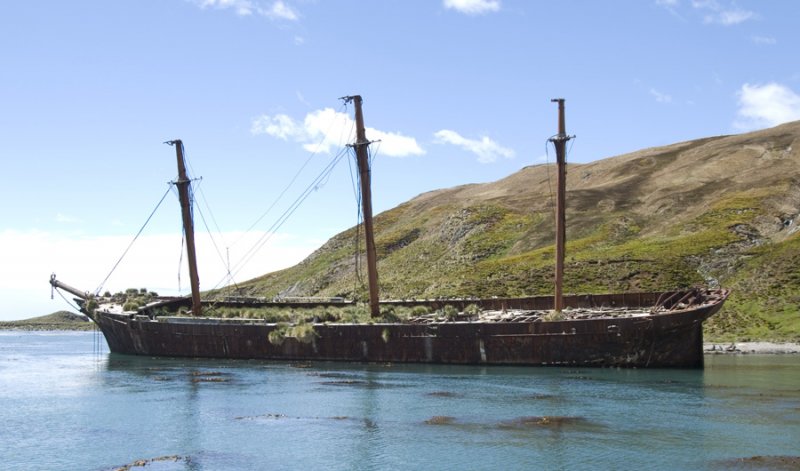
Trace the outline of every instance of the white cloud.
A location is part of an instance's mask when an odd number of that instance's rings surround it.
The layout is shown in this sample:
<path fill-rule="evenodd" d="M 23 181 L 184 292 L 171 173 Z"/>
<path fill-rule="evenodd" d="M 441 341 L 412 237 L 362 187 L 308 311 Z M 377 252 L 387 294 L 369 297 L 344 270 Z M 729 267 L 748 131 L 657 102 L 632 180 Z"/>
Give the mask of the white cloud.
<path fill-rule="evenodd" d="M 253 2 L 250 0 L 194 0 L 193 2 L 202 8 L 227 9 L 233 9 L 238 16 L 248 16 L 253 14 L 254 8 Z"/>
<path fill-rule="evenodd" d="M 255 135 L 266 134 L 284 140 L 293 140 L 302 144 L 304 149 L 310 152 L 319 152 L 330 153 L 331 149 L 338 149 L 354 141 L 355 124 L 348 114 L 338 112 L 330 108 L 326 108 L 308 113 L 301 124 L 287 115 L 281 114 L 273 116 L 263 115 L 253 120 L 250 132 Z M 425 152 L 413 137 L 406 136 L 396 132 L 388 132 L 366 127 L 365 131 L 367 138 L 373 141 L 380 141 L 380 153 L 395 157 L 402 157 L 412 155 L 423 155 Z"/>
<path fill-rule="evenodd" d="M 751 39 L 755 44 L 768 45 L 772 45 L 777 44 L 777 40 L 773 37 L 754 35 L 752 37 L 751 35 Z"/>
<path fill-rule="evenodd" d="M 783 123 L 800 119 L 800 96 L 786 86 L 776 83 L 770 83 L 763 85 L 751 85 L 745 82 L 738 93 L 738 103 L 737 120 L 733 123 L 736 128 L 744 130 L 750 130 L 774 126 Z"/>
<path fill-rule="evenodd" d="M 131 236 L 80 236 L 71 234 L 5 230 L 0 232 L 0 258 L 3 262 L 4 270 L 0 271 L 0 294 L 4 301 L 0 306 L 0 319 L 17 319 L 45 314 L 68 307 L 56 294 L 55 301 L 50 301 L 47 280 L 53 271 L 58 275 L 58 279 L 81 290 L 94 291 L 106 276 L 131 240 Z M 165 235 L 141 235 L 101 291 L 115 292 L 131 288 L 147 288 L 163 295 L 186 294 L 189 290 L 189 279 L 184 256 L 181 271 L 181 288 L 179 292 L 177 279 L 180 259 L 181 235 L 177 233 Z M 239 282 L 296 264 L 321 245 L 321 241 L 307 239 L 279 233 L 272 236 L 266 244 L 234 278 Z M 197 233 L 197 250 L 201 289 L 211 289 L 226 277 L 227 270 L 207 233 Z M 231 232 L 222 234 L 223 239 L 237 242 L 229 249 L 232 267 L 266 233 L 254 231 L 249 233 Z"/>
<path fill-rule="evenodd" d="M 298 14 L 289 6 L 282 1 L 278 0 L 273 3 L 270 7 L 265 8 L 259 7 L 259 13 L 271 19 L 281 19 L 293 21 L 298 20 Z"/>
<path fill-rule="evenodd" d="M 285 20 L 294 21 L 298 20 L 299 16 L 295 10 L 281 0 L 277 0 L 268 5 L 262 2 L 251 0 L 189 0 L 203 9 L 210 8 L 222 10 L 232 9 L 238 16 L 249 16 L 255 14 L 266 17 L 273 20 Z"/>
<path fill-rule="evenodd" d="M 727 26 L 736 25 L 755 18 L 756 14 L 751 11 L 742 9 L 732 4 L 725 6 L 714 0 L 692 0 L 692 7 L 697 10 L 702 11 L 704 15 L 704 22 L 721 24 Z"/>
<path fill-rule="evenodd" d="M 509 159 L 515 157 L 515 152 L 511 149 L 503 147 L 486 136 L 483 136 L 477 140 L 466 138 L 454 131 L 445 129 L 435 133 L 436 142 L 440 143 L 451 144 L 478 155 L 478 161 L 482 163 L 490 163 L 495 161 L 500 157 Z"/>
<path fill-rule="evenodd" d="M 689 4 L 691 8 L 697 14 L 701 16 L 704 23 L 711 24 L 720 24 L 726 26 L 733 26 L 758 17 L 756 13 L 752 11 L 743 9 L 739 7 L 733 1 L 707 0 L 691 0 Z M 684 19 L 678 12 L 682 3 L 678 0 L 655 0 L 656 5 L 663 8 L 679 18 Z"/>
<path fill-rule="evenodd" d="M 659 92 L 659 91 L 653 88 L 652 87 L 649 91 L 650 94 L 654 97 L 657 102 L 662 103 L 671 103 L 672 99 L 671 95 Z"/>
<path fill-rule="evenodd" d="M 444 8 L 451 9 L 469 15 L 480 15 L 492 12 L 496 12 L 500 10 L 501 3 L 500 0 L 443 0 Z"/>
<path fill-rule="evenodd" d="M 736 9 L 720 11 L 716 17 L 711 16 L 711 22 L 717 22 L 727 26 L 739 24 L 755 17 L 755 13 L 751 11 L 736 8 Z"/>

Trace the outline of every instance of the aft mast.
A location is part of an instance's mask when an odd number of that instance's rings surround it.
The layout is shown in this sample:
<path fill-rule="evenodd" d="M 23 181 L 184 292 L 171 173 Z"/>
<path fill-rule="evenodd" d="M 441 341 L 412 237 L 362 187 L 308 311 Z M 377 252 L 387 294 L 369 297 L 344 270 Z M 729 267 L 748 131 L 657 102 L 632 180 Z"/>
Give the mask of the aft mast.
<path fill-rule="evenodd" d="M 178 171 L 178 180 L 173 183 L 177 186 L 181 207 L 184 232 L 186 240 L 188 262 L 191 288 L 192 306 L 192 314 L 195 316 L 200 316 L 202 312 L 196 256 L 192 213 L 190 197 L 190 192 L 191 182 L 187 175 L 183 150 L 183 145 L 181 139 L 165 142 L 175 146 L 177 159 Z"/>
<path fill-rule="evenodd" d="M 565 193 L 566 189 L 566 142 L 572 138 L 566 134 L 565 123 L 565 110 L 563 98 L 557 98 L 550 101 L 558 103 L 558 134 L 548 140 L 554 143 L 557 159 L 557 177 L 556 186 L 557 190 L 556 207 L 556 244 L 554 310 L 560 312 L 564 308 L 563 285 L 566 233 L 565 211 L 566 201 Z"/>
<path fill-rule="evenodd" d="M 352 146 L 355 150 L 359 172 L 362 206 L 366 243 L 370 314 L 372 318 L 380 316 L 379 302 L 378 277 L 376 263 L 376 251 L 374 239 L 371 197 L 371 173 L 369 165 L 368 148 L 370 141 L 366 139 L 362 108 L 362 97 L 358 95 L 342 98 L 347 102 L 353 102 L 355 109 L 356 133 L 356 141 Z"/>

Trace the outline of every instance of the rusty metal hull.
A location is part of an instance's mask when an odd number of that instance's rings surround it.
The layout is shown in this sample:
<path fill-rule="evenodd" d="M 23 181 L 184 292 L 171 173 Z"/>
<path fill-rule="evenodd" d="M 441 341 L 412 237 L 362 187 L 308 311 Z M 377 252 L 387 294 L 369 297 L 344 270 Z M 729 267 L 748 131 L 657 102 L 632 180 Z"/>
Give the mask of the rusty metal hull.
<path fill-rule="evenodd" d="M 497 365 L 699 368 L 703 366 L 702 337 L 702 322 L 720 309 L 726 297 L 726 293 L 714 301 L 688 308 L 635 317 L 602 318 L 545 322 L 447 322 L 428 324 L 314 324 L 314 334 L 307 342 L 287 336 L 280 344 L 271 343 L 268 337 L 277 325 L 238 320 L 179 318 L 153 319 L 146 316 L 97 312 L 93 316 L 103 333 L 113 353 L 154 356 L 305 361 L 392 362 Z M 573 297 L 570 304 L 613 304 L 621 295 Z M 552 303 L 552 298 L 489 299 L 486 303 L 524 305 Z M 665 296 L 661 293 L 636 294 L 643 303 Z"/>

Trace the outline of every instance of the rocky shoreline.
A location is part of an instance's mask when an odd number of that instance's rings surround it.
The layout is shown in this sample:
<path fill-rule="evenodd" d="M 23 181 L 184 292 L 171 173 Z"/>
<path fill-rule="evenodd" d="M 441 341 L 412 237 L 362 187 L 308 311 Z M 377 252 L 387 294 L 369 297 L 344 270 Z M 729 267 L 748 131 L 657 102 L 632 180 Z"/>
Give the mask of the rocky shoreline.
<path fill-rule="evenodd" d="M 749 354 L 764 355 L 789 354 L 800 354 L 800 343 L 789 342 L 783 343 L 759 341 L 753 342 L 710 343 L 704 343 L 703 349 L 706 355 L 728 354 L 739 355 Z"/>

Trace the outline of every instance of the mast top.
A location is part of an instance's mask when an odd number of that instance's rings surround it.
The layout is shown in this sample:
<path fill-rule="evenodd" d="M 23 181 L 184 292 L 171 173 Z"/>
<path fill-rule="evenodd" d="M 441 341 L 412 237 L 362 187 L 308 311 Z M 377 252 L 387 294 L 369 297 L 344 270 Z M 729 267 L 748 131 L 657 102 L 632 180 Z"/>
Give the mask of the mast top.
<path fill-rule="evenodd" d="M 560 142 L 565 142 L 575 137 L 574 135 L 570 136 L 566 134 L 564 113 L 565 99 L 563 98 L 552 98 L 551 102 L 558 103 L 559 112 L 558 125 L 558 133 L 550 138 L 547 140 L 555 143 Z"/>

